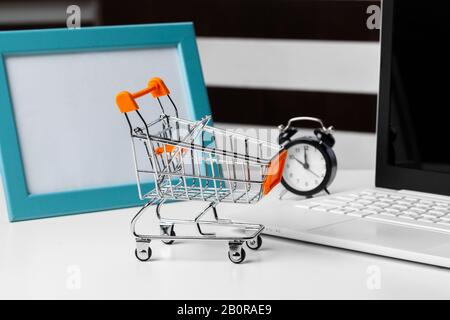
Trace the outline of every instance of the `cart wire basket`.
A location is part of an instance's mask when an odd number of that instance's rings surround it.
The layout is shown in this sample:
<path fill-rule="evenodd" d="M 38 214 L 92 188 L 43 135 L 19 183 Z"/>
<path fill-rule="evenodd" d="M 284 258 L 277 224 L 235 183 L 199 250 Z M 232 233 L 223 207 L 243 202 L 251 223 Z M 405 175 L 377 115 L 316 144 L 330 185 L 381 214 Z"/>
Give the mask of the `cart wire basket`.
<path fill-rule="evenodd" d="M 244 241 L 250 249 L 256 250 L 260 248 L 262 243 L 261 233 L 264 229 L 263 225 L 238 222 L 218 217 L 217 207 L 219 203 L 224 202 L 240 204 L 251 204 L 257 202 L 266 195 L 280 182 L 287 153 L 279 145 L 209 126 L 210 116 L 194 121 L 179 118 L 179 111 L 169 94 L 169 90 L 160 78 L 152 78 L 146 88 L 135 93 L 123 91 L 116 96 L 116 104 L 124 115 L 128 125 L 131 138 L 139 198 L 147 201 L 131 221 L 131 231 L 136 240 L 135 256 L 142 261 L 149 261 L 152 253 L 150 246 L 151 240 L 158 239 L 167 244 L 171 244 L 176 240 L 219 240 L 228 241 L 229 246 L 228 257 L 234 263 L 241 263 L 245 258 Z M 205 208 L 188 219 L 161 217 L 161 206 L 167 201 L 200 201 L 208 203 Z M 139 234 L 136 230 L 136 224 L 150 205 L 155 205 L 159 224 L 160 234 Z M 140 112 L 136 99 L 151 93 L 158 102 L 161 112 L 159 118 L 148 123 Z M 192 231 L 182 235 L 174 233 L 177 225 L 191 226 Z M 163 99 L 173 107 L 174 116 L 167 115 Z M 210 212 L 211 217 L 207 219 L 206 214 Z"/>

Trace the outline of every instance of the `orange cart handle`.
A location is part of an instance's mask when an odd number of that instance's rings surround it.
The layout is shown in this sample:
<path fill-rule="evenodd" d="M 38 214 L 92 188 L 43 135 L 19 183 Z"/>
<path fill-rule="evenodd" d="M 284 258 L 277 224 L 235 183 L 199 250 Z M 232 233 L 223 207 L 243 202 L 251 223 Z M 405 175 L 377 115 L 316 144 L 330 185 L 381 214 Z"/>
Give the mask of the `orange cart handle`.
<path fill-rule="evenodd" d="M 121 113 L 125 113 L 138 110 L 139 108 L 135 100 L 136 99 L 148 94 L 151 93 L 154 98 L 157 98 L 168 95 L 170 92 L 165 84 L 162 79 L 158 78 L 152 78 L 149 82 L 147 87 L 139 91 L 132 93 L 125 91 L 119 92 L 116 96 L 116 103 Z"/>
<path fill-rule="evenodd" d="M 266 179 L 263 184 L 263 195 L 267 195 L 282 179 L 284 167 L 286 160 L 287 155 L 287 151 L 283 149 L 283 150 L 272 159 L 267 170 L 267 175 Z"/>

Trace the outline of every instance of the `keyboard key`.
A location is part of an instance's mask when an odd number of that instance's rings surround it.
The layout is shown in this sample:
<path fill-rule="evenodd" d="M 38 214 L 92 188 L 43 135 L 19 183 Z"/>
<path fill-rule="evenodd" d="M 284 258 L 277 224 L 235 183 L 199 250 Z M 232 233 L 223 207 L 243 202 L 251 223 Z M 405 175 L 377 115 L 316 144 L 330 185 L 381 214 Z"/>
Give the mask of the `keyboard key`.
<path fill-rule="evenodd" d="M 438 211 L 443 212 L 447 212 L 448 210 L 448 208 L 436 206 L 433 206 L 432 209 Z"/>
<path fill-rule="evenodd" d="M 421 213 L 419 214 L 424 213 L 426 212 L 426 210 L 418 208 L 410 208 L 409 210 L 414 212 L 416 213 Z"/>
<path fill-rule="evenodd" d="M 365 208 L 369 209 L 373 209 L 372 210 L 378 211 L 378 212 L 383 210 L 383 208 L 372 204 L 373 205 L 369 205 Z"/>
<path fill-rule="evenodd" d="M 408 201 L 400 200 L 395 202 L 400 205 L 410 206 L 413 206 L 414 204 L 414 202 Z M 423 206 L 427 206 L 428 208 L 428 206 L 423 204 Z M 416 203 L 415 206 L 418 206 Z"/>
<path fill-rule="evenodd" d="M 405 215 L 401 215 L 397 216 L 398 218 L 411 220 L 415 220 L 419 218 L 421 216 Z"/>
<path fill-rule="evenodd" d="M 330 213 L 341 214 L 343 215 L 348 213 L 351 212 L 352 212 L 352 210 L 344 209 L 334 209 L 329 211 Z"/>
<path fill-rule="evenodd" d="M 347 213 L 348 216 L 359 217 L 365 217 L 372 214 L 373 213 L 369 213 L 360 211 L 354 211 Z"/>
<path fill-rule="evenodd" d="M 336 208 L 337 207 L 321 206 L 316 206 L 318 207 L 314 207 L 313 210 L 315 211 L 326 212 Z"/>
<path fill-rule="evenodd" d="M 402 212 L 402 214 L 407 215 L 414 215 L 419 216 L 421 215 L 417 213 L 410 210 L 406 210 Z"/>
<path fill-rule="evenodd" d="M 441 220 L 436 223 L 439 225 L 441 225 L 450 227 L 450 221 L 443 221 Z"/>
<path fill-rule="evenodd" d="M 320 206 L 332 208 L 336 208 L 337 206 L 336 204 L 326 203 L 316 203 Z"/>
<path fill-rule="evenodd" d="M 435 202 L 435 205 L 446 208 L 449 206 L 449 203 L 441 202 Z"/>
<path fill-rule="evenodd" d="M 368 205 L 373 203 L 373 201 L 361 199 L 359 200 L 358 200 L 355 202 L 362 204 Z"/>
<path fill-rule="evenodd" d="M 419 216 L 423 213 L 419 213 L 414 211 L 410 209 L 407 210 L 403 211 L 402 210 L 402 214 L 411 215 Z"/>
<path fill-rule="evenodd" d="M 423 216 L 421 217 L 436 219 L 440 217 L 442 215 L 440 214 L 433 213 L 427 212 L 420 215 Z"/>
<path fill-rule="evenodd" d="M 349 206 L 357 208 L 365 208 L 368 206 L 359 203 L 353 202 L 355 203 L 350 203 Z"/>
<path fill-rule="evenodd" d="M 439 213 L 442 216 L 448 215 L 450 212 L 448 211 L 440 211 L 434 210 L 430 210 L 427 212 L 438 215 Z"/>
<path fill-rule="evenodd" d="M 398 213 L 389 212 L 383 211 L 384 212 L 380 212 L 379 215 L 386 216 L 394 217 L 398 216 Z"/>
<path fill-rule="evenodd" d="M 385 202 L 375 202 L 372 204 L 382 208 L 387 207 L 388 207 L 391 205 Z"/>
<path fill-rule="evenodd" d="M 445 215 L 445 213 L 440 211 L 432 210 L 430 210 L 428 211 L 422 215 L 426 215 L 426 214 L 435 216 L 440 217 L 444 215 Z"/>
<path fill-rule="evenodd" d="M 372 196 L 362 196 L 361 199 L 373 201 L 376 201 L 377 199 L 376 197 Z"/>
<path fill-rule="evenodd" d="M 403 211 L 408 209 L 410 207 L 399 205 L 393 205 L 392 208 L 397 209 Z"/>
<path fill-rule="evenodd" d="M 434 223 L 438 221 L 439 220 L 431 218 L 425 217 L 423 217 L 416 220 L 419 221 L 430 223 Z"/>
<path fill-rule="evenodd" d="M 360 210 L 360 212 L 367 215 L 370 214 L 380 214 L 378 213 L 382 212 L 382 210 L 366 209 L 362 209 L 364 210 Z"/>

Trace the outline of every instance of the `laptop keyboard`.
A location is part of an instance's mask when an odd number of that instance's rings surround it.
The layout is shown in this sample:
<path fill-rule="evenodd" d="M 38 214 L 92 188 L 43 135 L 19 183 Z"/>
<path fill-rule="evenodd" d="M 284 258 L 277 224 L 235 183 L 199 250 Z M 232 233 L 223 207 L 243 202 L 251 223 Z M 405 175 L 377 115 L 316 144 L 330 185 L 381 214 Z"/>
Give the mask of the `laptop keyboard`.
<path fill-rule="evenodd" d="M 374 190 L 366 190 L 359 192 L 344 193 L 328 197 L 314 199 L 297 204 L 297 207 L 318 212 L 326 212 L 360 218 L 408 226 L 437 231 L 450 232 L 450 202 L 412 196 L 393 192 Z"/>

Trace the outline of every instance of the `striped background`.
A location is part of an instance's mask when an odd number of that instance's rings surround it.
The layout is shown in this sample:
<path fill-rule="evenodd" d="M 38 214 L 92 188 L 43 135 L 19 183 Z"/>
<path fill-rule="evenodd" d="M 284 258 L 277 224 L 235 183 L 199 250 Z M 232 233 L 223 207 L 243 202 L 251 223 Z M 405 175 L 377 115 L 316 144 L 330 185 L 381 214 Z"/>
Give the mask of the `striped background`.
<path fill-rule="evenodd" d="M 367 9 L 370 4 L 380 4 L 379 1 L 311 0 L 196 0 L 182 1 L 167 0 L 163 1 L 148 1 L 149 20 L 156 22 L 193 20 L 195 24 L 203 67 L 215 121 L 253 124 L 276 125 L 285 122 L 290 116 L 311 115 L 320 117 L 340 130 L 349 130 L 371 132 L 375 131 L 376 97 L 378 86 L 378 42 L 379 32 L 366 28 Z M 128 22 L 135 22 L 138 17 L 133 17 Z"/>
<path fill-rule="evenodd" d="M 379 31 L 366 28 L 367 8 L 373 4 L 380 5 L 380 1 L 350 0 L 161 0 L 134 1 L 79 0 L 83 17 L 89 17 L 89 21 L 84 20 L 84 25 L 103 25 L 185 21 L 194 21 L 197 33 L 200 53 L 214 119 L 219 122 L 271 125 L 278 125 L 293 116 L 306 115 L 320 117 L 340 130 L 371 132 L 375 131 L 376 96 L 378 85 L 379 50 L 378 45 Z M 23 18 L 20 23 L 2 24 L 0 15 L 0 28 L 5 29 L 57 26 L 65 25 L 65 6 L 78 1 L 39 1 L 40 8 L 50 8 L 57 13 L 61 11 L 61 18 L 40 21 L 38 12 L 31 1 L 21 2 L 19 13 L 30 12 L 34 22 L 27 25 L 27 18 Z M 11 15 L 4 10 L 4 16 L 11 20 Z M 0 4 L 13 3 L 18 1 L 2 1 Z M 54 10 L 56 5 L 63 8 Z"/>

